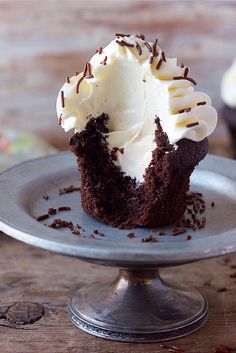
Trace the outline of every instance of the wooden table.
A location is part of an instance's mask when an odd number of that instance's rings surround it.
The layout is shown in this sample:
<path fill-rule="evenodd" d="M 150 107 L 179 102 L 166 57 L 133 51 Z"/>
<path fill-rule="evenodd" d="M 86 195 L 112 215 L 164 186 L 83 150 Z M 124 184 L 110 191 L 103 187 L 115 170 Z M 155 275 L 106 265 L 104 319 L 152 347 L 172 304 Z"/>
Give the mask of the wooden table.
<path fill-rule="evenodd" d="M 80 283 L 86 283 L 106 277 L 112 279 L 116 271 L 107 268 L 89 264 L 75 259 L 58 255 L 26 245 L 1 235 L 0 244 L 1 248 L 0 267 L 0 305 L 4 306 L 23 301 L 38 303 L 43 305 L 45 313 L 41 319 L 30 325 L 25 325 L 22 330 L 1 326 L 4 321 L 0 321 L 0 332 L 1 340 L 0 349 L 1 353 L 83 353 L 151 353 L 166 352 L 158 343 L 140 344 L 122 343 L 99 339 L 82 332 L 71 323 L 67 314 L 68 300 Z M 186 353 L 213 353 L 212 348 L 221 345 L 236 346 L 236 279 L 229 276 L 235 274 L 236 270 L 230 266 L 236 266 L 236 255 L 230 255 L 222 258 L 211 259 L 175 268 L 173 273 L 171 269 L 162 271 L 163 277 L 169 279 L 173 278 L 180 283 L 196 287 L 206 296 L 209 303 L 209 321 L 201 330 L 193 334 L 168 343 L 184 348 Z"/>
<path fill-rule="evenodd" d="M 220 81 L 223 73 L 236 55 L 236 7 L 233 1 L 175 1 L 129 1 L 22 1 L 0 0 L 0 43 L 1 47 L 0 66 L 1 85 L 0 90 L 0 124 L 19 129 L 26 129 L 37 132 L 47 140 L 60 149 L 66 149 L 68 136 L 56 125 L 55 100 L 58 91 L 66 76 L 82 69 L 84 61 L 94 53 L 94 49 L 109 42 L 115 32 L 144 32 L 150 40 L 158 36 L 160 44 L 169 56 L 176 56 L 187 65 L 191 67 L 191 75 L 199 82 L 199 88 L 210 94 L 216 107 L 220 109 L 222 103 L 220 97 Z M 1 338 L 0 353 L 68 353 L 128 353 L 132 352 L 149 353 L 166 352 L 157 344 L 130 344 L 113 342 L 95 338 L 74 327 L 69 320 L 66 312 L 68 300 L 80 282 L 92 281 L 106 276 L 112 278 L 114 271 L 36 249 L 0 235 L 0 303 L 2 307 L 21 301 L 35 302 L 43 305 L 45 313 L 39 321 L 24 326 L 24 330 L 17 330 L 4 319 L 0 321 L 0 332 Z M 174 273 L 175 278 L 184 284 L 196 286 L 207 298 L 210 306 L 210 316 L 208 324 L 198 332 L 174 342 L 188 353 L 202 353 L 213 352 L 211 347 L 223 344 L 236 347 L 236 297 L 234 293 L 236 289 L 236 278 L 230 277 L 236 270 L 230 266 L 236 266 L 236 254 L 223 258 L 213 259 L 177 268 Z M 216 154 L 230 156 L 228 133 L 221 119 L 217 129 L 210 141 L 210 151 Z M 164 271 L 166 279 L 173 276 L 172 270 Z M 0 311 L 0 316 L 4 318 L 4 311 L 3 307 Z"/>

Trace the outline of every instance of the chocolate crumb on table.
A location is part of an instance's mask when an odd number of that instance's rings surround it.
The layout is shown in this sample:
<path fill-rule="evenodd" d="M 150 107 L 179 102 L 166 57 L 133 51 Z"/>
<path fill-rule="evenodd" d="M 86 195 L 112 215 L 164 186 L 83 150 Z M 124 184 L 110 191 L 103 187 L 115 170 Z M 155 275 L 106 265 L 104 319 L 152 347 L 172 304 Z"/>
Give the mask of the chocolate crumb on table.
<path fill-rule="evenodd" d="M 167 349 L 169 352 L 174 353 L 183 353 L 185 350 L 182 348 L 177 346 L 173 346 L 168 344 L 162 344 L 161 343 L 160 348 L 165 349 Z"/>
<path fill-rule="evenodd" d="M 187 235 L 186 241 L 187 240 L 191 240 L 192 238 L 192 236 L 191 235 Z"/>
<path fill-rule="evenodd" d="M 226 292 L 227 290 L 227 288 L 226 287 L 223 287 L 218 289 L 217 290 L 218 293 Z"/>
<path fill-rule="evenodd" d="M 214 208 L 215 204 L 214 202 L 211 202 L 211 208 Z"/>
<path fill-rule="evenodd" d="M 150 235 L 144 238 L 142 238 L 142 242 L 144 243 L 151 242 L 157 242 L 158 241 L 154 236 Z"/>
<path fill-rule="evenodd" d="M 45 200 L 49 200 L 49 196 L 46 194 L 44 194 L 43 197 Z"/>

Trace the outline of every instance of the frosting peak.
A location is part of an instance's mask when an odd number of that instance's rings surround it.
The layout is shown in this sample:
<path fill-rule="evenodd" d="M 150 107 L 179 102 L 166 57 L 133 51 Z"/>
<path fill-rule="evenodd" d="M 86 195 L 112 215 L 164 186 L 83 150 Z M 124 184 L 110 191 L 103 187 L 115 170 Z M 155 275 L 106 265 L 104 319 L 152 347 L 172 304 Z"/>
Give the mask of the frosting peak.
<path fill-rule="evenodd" d="M 128 36 L 118 35 L 106 48 L 100 48 L 86 65 L 84 72 L 72 77 L 63 86 L 57 100 L 57 111 L 60 118 L 62 127 L 67 131 L 74 129 L 79 132 L 84 129 L 90 116 L 97 117 L 103 113 L 108 114 L 109 118 L 108 124 L 109 132 L 107 137 L 108 147 L 110 151 L 114 148 L 124 149 L 124 153 L 117 153 L 117 163 L 125 173 L 142 183 L 145 170 L 152 160 L 152 152 L 155 148 L 154 138 L 156 126 L 155 121 L 155 116 L 159 117 L 163 130 L 167 133 L 170 143 L 174 144 L 185 137 L 199 142 L 214 131 L 217 120 L 216 110 L 211 105 L 211 100 L 206 94 L 194 91 L 193 87 L 196 83 L 192 78 L 188 77 L 188 68 L 177 65 L 177 58 L 168 58 L 156 42 L 146 42 L 143 36 Z"/>

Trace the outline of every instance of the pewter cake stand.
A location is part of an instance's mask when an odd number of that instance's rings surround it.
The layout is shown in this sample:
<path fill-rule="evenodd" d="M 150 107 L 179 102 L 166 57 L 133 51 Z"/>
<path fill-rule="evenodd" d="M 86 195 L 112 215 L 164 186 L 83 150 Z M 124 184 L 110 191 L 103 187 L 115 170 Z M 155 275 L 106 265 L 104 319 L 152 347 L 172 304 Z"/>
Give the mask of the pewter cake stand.
<path fill-rule="evenodd" d="M 49 250 L 101 265 L 120 267 L 119 276 L 113 282 L 97 282 L 87 286 L 81 286 L 71 299 L 69 310 L 71 321 L 81 329 L 96 336 L 114 340 L 127 341 L 161 341 L 176 338 L 190 333 L 200 328 L 207 320 L 207 302 L 198 291 L 187 288 L 181 288 L 166 283 L 160 278 L 158 268 L 175 266 L 214 256 L 222 255 L 236 251 L 236 162 L 228 159 L 210 156 L 206 157 L 193 174 L 191 182 L 191 190 L 203 193 L 207 206 L 206 214 L 207 226 L 200 231 L 190 232 L 193 237 L 191 241 L 186 240 L 186 233 L 175 237 L 168 235 L 160 237 L 158 230 L 139 228 L 132 230 L 136 237 L 130 240 L 127 235 L 130 231 L 116 229 L 98 222 L 83 211 L 80 205 L 80 193 L 76 192 L 59 196 L 59 189 L 71 185 L 79 186 L 79 176 L 72 154 L 67 152 L 45 158 L 33 160 L 17 166 L 1 174 L 0 179 L 0 197 L 1 201 L 0 222 L 0 229 L 11 236 L 24 242 Z M 72 234 L 69 230 L 55 230 L 44 225 L 59 217 L 80 224 L 85 231 L 80 236 Z M 62 212 L 41 223 L 36 221 L 36 217 L 45 213 L 49 207 L 66 206 L 72 206 L 71 212 Z M 142 243 L 141 239 L 151 233 L 159 239 L 158 243 Z M 96 235 L 96 240 L 90 236 L 96 228 L 106 236 Z M 47 202 L 43 197 L 47 193 L 50 198 Z M 215 201 L 215 207 L 211 209 L 210 204 Z"/>

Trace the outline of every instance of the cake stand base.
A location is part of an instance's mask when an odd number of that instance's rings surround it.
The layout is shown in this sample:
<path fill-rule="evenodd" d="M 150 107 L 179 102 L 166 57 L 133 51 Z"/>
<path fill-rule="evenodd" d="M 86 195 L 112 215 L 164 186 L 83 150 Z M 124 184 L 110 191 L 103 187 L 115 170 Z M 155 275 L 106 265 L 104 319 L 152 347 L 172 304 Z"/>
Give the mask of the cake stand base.
<path fill-rule="evenodd" d="M 189 334 L 203 326 L 206 323 L 208 315 L 208 308 L 206 300 L 200 293 L 195 290 L 189 289 L 181 289 L 165 283 L 160 277 L 158 270 L 154 269 L 135 270 L 125 269 L 121 269 L 118 276 L 114 281 L 107 283 L 96 282 L 91 285 L 79 288 L 71 300 L 69 312 L 72 322 L 81 329 L 96 336 L 117 341 L 137 342 L 164 341 L 180 337 Z"/>

